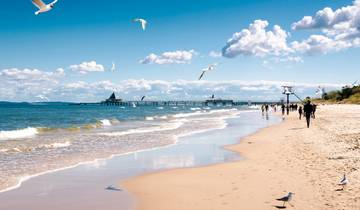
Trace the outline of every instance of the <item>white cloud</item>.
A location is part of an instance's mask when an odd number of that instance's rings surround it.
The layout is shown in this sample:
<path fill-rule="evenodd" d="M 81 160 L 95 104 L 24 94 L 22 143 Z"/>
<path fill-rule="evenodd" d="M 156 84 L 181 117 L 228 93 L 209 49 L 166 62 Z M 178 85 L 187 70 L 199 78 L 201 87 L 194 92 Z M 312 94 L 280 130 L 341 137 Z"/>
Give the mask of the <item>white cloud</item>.
<path fill-rule="evenodd" d="M 179 64 L 190 63 L 194 56 L 197 54 L 195 50 L 184 51 L 178 50 L 177 51 L 169 52 L 164 52 L 163 54 L 159 55 L 154 54 L 152 53 L 142 60 L 139 62 L 142 64 L 161 64 L 159 65 L 166 64 Z"/>
<path fill-rule="evenodd" d="M 289 46 L 288 48 L 287 39 L 290 34 L 285 31 L 279 26 L 275 25 L 271 31 L 266 30 L 269 24 L 267 20 L 255 20 L 249 27 L 248 29 L 244 29 L 240 32 L 235 33 L 227 42 L 226 46 L 223 48 L 222 53 L 224 57 L 232 58 L 241 55 L 248 55 L 261 57 L 269 55 L 278 56 L 286 55 L 293 51 Z"/>
<path fill-rule="evenodd" d="M 41 71 L 37 69 L 25 69 L 21 70 L 16 68 L 11 68 L 13 69 L 5 69 L 1 71 L 0 72 L 0 78 L 5 81 L 10 82 L 8 81 L 19 83 L 23 82 L 27 83 L 46 82 L 56 82 L 58 78 L 65 76 L 64 70 L 61 68 L 58 69 L 54 72 L 49 72 Z"/>
<path fill-rule="evenodd" d="M 329 29 L 331 30 L 336 29 L 340 29 L 359 28 L 360 0 L 353 1 L 353 5 L 343 7 L 335 10 L 335 11 L 331 8 L 327 7 L 321 10 L 317 11 L 314 16 L 305 16 L 299 21 L 292 24 L 292 30 L 311 29 Z"/>
<path fill-rule="evenodd" d="M 64 81 L 58 71 L 52 72 L 35 71 L 35 75 L 25 73 L 26 77 L 21 76 L 19 81 L 19 75 L 9 77 L 7 71 L 3 70 L 0 74 L 0 87 L 1 93 L 0 100 L 23 101 L 36 101 L 40 100 L 63 101 L 86 102 L 95 102 L 100 101 L 108 97 L 114 90 L 118 96 L 126 100 L 139 99 L 140 96 L 146 95 L 153 100 L 203 100 L 214 94 L 218 97 L 239 100 L 278 100 L 282 97 L 281 90 L 281 85 L 292 85 L 296 86 L 300 96 L 314 95 L 319 85 L 326 88 L 328 90 L 342 87 L 343 84 L 318 84 L 294 83 L 279 81 L 240 81 L 236 80 L 230 81 L 192 81 L 180 80 L 174 81 L 152 80 L 126 80 L 116 83 L 109 81 L 88 82 L 82 81 L 68 83 Z M 20 70 L 20 75 L 24 75 L 25 70 Z M 44 78 L 39 80 L 38 78 Z"/>
<path fill-rule="evenodd" d="M 291 44 L 293 49 L 299 52 L 304 53 L 310 54 L 310 55 L 315 54 L 322 53 L 320 54 L 325 54 L 332 51 L 338 51 L 352 47 L 353 45 L 349 42 L 345 40 L 336 40 L 323 35 L 311 35 L 309 38 L 300 42 L 296 41 Z"/>
<path fill-rule="evenodd" d="M 264 68 L 271 69 L 271 70 L 276 68 L 277 66 L 275 65 L 280 65 L 283 67 L 288 68 L 292 68 L 293 66 L 293 64 L 297 64 L 302 63 L 304 62 L 303 58 L 299 56 L 295 56 L 287 55 L 289 56 L 275 57 L 271 57 L 267 59 L 263 60 L 262 65 Z M 284 65 L 285 63 L 285 67 Z"/>
<path fill-rule="evenodd" d="M 75 64 L 70 66 L 69 68 L 72 70 L 81 74 L 86 74 L 90 72 L 104 72 L 105 69 L 103 65 L 95 63 L 97 62 L 95 61 L 92 61 L 88 62 L 84 62 L 80 64 Z"/>
<path fill-rule="evenodd" d="M 329 52 L 342 50 L 360 46 L 360 0 L 355 0 L 352 5 L 340 8 L 334 11 L 334 10 L 328 7 L 318 11 L 314 16 L 305 16 L 299 21 L 292 24 L 292 30 L 315 29 L 321 30 L 324 35 L 312 35 L 307 39 L 299 42 L 297 41 L 292 43 L 294 50 L 310 54 L 321 53 L 325 54 Z"/>
<path fill-rule="evenodd" d="M 288 57 L 279 58 L 278 61 L 281 62 L 290 62 L 299 63 L 303 63 L 304 61 L 302 57 L 298 56 L 286 56 Z"/>
<path fill-rule="evenodd" d="M 209 56 L 214 58 L 218 58 L 222 57 L 222 53 L 217 51 L 211 51 L 209 54 Z"/>
<path fill-rule="evenodd" d="M 21 69 L 13 68 L 11 69 L 5 69 L 0 71 L 0 86 L 1 96 L 0 100 L 34 100 L 34 98 L 41 98 L 37 96 L 45 98 L 47 94 L 52 93 L 53 89 L 58 87 L 60 83 L 59 81 L 65 76 L 64 69 L 58 69 L 53 72 L 48 72 L 35 69 Z"/>

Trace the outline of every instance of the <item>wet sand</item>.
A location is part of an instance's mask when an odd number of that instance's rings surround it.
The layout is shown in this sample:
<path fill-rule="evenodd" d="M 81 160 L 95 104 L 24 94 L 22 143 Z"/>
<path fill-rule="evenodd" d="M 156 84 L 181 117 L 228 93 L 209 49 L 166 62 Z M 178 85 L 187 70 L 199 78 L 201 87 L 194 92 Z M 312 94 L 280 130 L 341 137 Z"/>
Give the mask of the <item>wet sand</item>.
<path fill-rule="evenodd" d="M 286 118 L 283 123 L 266 128 L 241 140 L 240 144 L 226 147 L 241 154 L 246 160 L 197 168 L 168 170 L 164 172 L 147 174 L 127 180 L 122 185 L 137 197 L 137 209 L 144 210 L 185 210 L 256 209 L 279 209 L 283 203 L 275 200 L 291 191 L 295 193 L 291 206 L 287 204 L 287 209 L 360 209 L 360 105 L 327 105 L 318 107 L 317 115 L 310 129 L 306 129 L 305 120 L 300 121 L 295 112 Z M 344 191 L 337 185 L 343 173 L 347 173 L 350 183 Z"/>

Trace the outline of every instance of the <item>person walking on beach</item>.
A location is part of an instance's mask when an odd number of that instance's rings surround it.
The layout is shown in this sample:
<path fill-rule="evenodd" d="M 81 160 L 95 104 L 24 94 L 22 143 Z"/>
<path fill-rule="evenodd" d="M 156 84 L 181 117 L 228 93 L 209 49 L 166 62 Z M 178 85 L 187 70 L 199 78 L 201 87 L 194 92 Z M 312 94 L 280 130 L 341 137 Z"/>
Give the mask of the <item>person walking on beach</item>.
<path fill-rule="evenodd" d="M 261 107 L 262 112 L 262 116 L 264 116 L 265 109 L 265 105 L 263 104 Z"/>
<path fill-rule="evenodd" d="M 312 105 L 310 100 L 308 96 L 308 99 L 305 105 L 304 106 L 303 110 L 305 114 L 307 124 L 307 128 L 311 127 L 310 126 L 310 119 L 312 115 L 313 111 L 313 105 Z"/>
<path fill-rule="evenodd" d="M 299 119 L 301 120 L 303 114 L 303 110 L 302 106 L 299 106 L 298 112 L 299 114 Z"/>
<path fill-rule="evenodd" d="M 284 117 L 285 113 L 285 105 L 283 104 L 281 106 L 282 114 Z"/>

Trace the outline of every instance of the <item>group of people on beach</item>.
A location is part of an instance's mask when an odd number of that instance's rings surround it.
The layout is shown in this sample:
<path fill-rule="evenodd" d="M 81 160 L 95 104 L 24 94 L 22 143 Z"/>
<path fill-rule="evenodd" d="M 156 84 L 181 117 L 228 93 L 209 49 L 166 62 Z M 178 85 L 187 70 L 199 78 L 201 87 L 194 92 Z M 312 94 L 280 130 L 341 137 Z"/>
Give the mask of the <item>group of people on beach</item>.
<path fill-rule="evenodd" d="M 311 118 L 315 120 L 315 114 L 317 105 L 313 103 L 311 103 L 311 101 L 309 97 L 308 96 L 303 104 L 295 104 L 293 103 L 289 105 L 288 106 L 283 103 L 281 106 L 282 116 L 283 114 L 283 120 L 285 117 L 285 113 L 289 114 L 290 111 L 295 112 L 293 111 L 298 111 L 300 121 L 304 116 L 306 119 L 307 126 L 309 129 Z M 266 114 L 266 119 L 268 119 L 268 114 L 270 110 L 271 107 L 274 113 L 277 111 L 277 105 L 275 104 L 270 104 L 272 105 L 267 104 L 263 104 L 261 107 L 262 115 L 265 116 Z"/>
<path fill-rule="evenodd" d="M 269 120 L 269 115 L 270 107 L 274 113 L 275 112 L 277 111 L 277 105 L 275 104 L 264 104 L 261 106 L 262 116 L 266 116 L 266 119 Z"/>
<path fill-rule="evenodd" d="M 288 112 L 290 108 L 291 111 L 298 111 L 300 120 L 304 117 L 306 118 L 307 128 L 311 127 L 310 126 L 310 124 L 311 118 L 315 119 L 315 116 L 317 105 L 313 103 L 311 103 L 311 101 L 309 97 L 307 97 L 305 102 L 304 105 L 292 104 L 288 107 L 285 106 L 285 104 L 282 104 L 281 109 L 282 107 L 282 113 L 283 117 L 285 114 L 285 110 L 286 108 Z"/>

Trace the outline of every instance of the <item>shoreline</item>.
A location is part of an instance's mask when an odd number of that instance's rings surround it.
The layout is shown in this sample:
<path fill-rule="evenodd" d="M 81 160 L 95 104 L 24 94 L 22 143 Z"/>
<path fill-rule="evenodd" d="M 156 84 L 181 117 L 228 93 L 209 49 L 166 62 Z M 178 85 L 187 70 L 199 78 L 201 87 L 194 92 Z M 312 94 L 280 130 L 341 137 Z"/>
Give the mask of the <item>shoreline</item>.
<path fill-rule="evenodd" d="M 116 157 L 130 155 L 135 153 L 147 151 L 151 151 L 165 148 L 171 146 L 176 145 L 180 139 L 189 136 L 198 134 L 203 133 L 214 130 L 220 130 L 226 128 L 227 126 L 226 120 L 234 117 L 232 116 L 227 116 L 220 119 L 224 121 L 224 124 L 218 127 L 208 128 L 177 135 L 174 136 L 174 142 L 164 145 L 157 146 L 155 147 L 138 150 L 131 151 L 123 153 L 111 154 L 91 160 L 87 160 L 83 161 L 63 167 L 52 169 L 45 171 L 25 176 L 19 177 L 17 183 L 11 186 L 1 189 L 0 190 L 0 194 L 8 192 L 20 188 L 23 183 L 37 177 L 44 175 L 55 173 L 61 171 L 72 169 L 84 165 L 93 164 L 99 161 L 103 161 L 110 160 Z M 240 113 L 252 112 L 256 112 L 256 110 L 237 110 L 240 112 L 236 116 Z M 195 112 L 193 113 L 186 113 L 185 115 L 191 114 L 194 115 L 198 115 L 200 114 Z M 210 110 L 214 113 L 218 110 Z M 224 111 L 223 109 L 220 111 Z M 205 113 L 200 113 L 203 114 Z"/>
<path fill-rule="evenodd" d="M 319 107 L 317 119 L 313 121 L 312 127 L 307 129 L 304 121 L 299 122 L 296 113 L 292 113 L 284 122 L 263 129 L 242 139 L 239 144 L 225 146 L 228 150 L 236 152 L 245 159 L 228 163 L 222 163 L 203 167 L 169 170 L 157 173 L 151 173 L 128 179 L 121 184 L 138 199 L 137 209 L 142 210 L 156 209 L 161 210 L 170 209 L 174 210 L 187 209 L 191 210 L 212 209 L 278 209 L 283 204 L 275 200 L 291 191 L 295 193 L 292 203 L 294 209 L 335 209 L 360 209 L 360 191 L 355 187 L 360 185 L 357 175 L 360 164 L 357 162 L 352 164 L 346 163 L 346 159 L 336 153 L 341 135 L 345 135 L 355 129 L 360 115 L 360 105 L 328 105 Z M 347 173 L 352 186 L 343 192 L 338 190 L 337 184 L 343 173 Z M 331 116 L 332 112 L 338 117 L 344 116 L 347 120 L 336 121 L 336 117 Z M 336 131 L 332 126 L 341 127 L 343 132 Z M 359 133 L 354 132 L 358 139 Z M 347 153 L 345 149 L 341 153 Z M 345 126 L 350 126 L 346 130 Z"/>
<path fill-rule="evenodd" d="M 64 170 L 57 170 L 56 173 L 49 173 L 26 180 L 20 187 L 0 194 L 1 208 L 10 209 L 21 209 L 26 206 L 30 209 L 44 209 L 43 206 L 47 204 L 49 208 L 58 209 L 53 206 L 49 206 L 54 202 L 60 202 L 67 203 L 68 209 L 88 209 L 93 203 L 99 207 L 103 208 L 113 209 L 117 206 L 121 206 L 125 209 L 134 209 L 132 208 L 124 208 L 133 204 L 134 197 L 128 193 L 127 189 L 117 183 L 119 179 L 123 180 L 153 171 L 164 171 L 168 169 L 211 165 L 215 163 L 222 162 L 233 161 L 238 159 L 238 155 L 223 149 L 223 145 L 233 144 L 238 141 L 237 136 L 245 136 L 265 126 L 279 122 L 279 118 L 275 117 L 271 117 L 269 121 L 261 119 L 261 113 L 254 111 L 246 111 L 239 117 L 232 117 L 225 119 L 226 128 L 220 127 L 216 129 L 207 130 L 180 136 L 176 144 L 167 145 L 162 148 L 156 148 L 146 151 L 125 155 L 121 154 L 120 157 L 115 157 L 104 161 L 98 160 L 98 164 L 92 161 L 87 164 L 83 164 L 76 167 Z M 65 196 L 69 194 L 77 194 L 81 190 L 81 200 L 84 197 L 90 198 L 95 202 L 78 203 L 80 199 L 75 199 Z M 115 193 L 108 192 L 103 189 L 111 183 L 123 189 L 123 192 Z M 227 142 L 219 142 L 217 138 L 227 136 Z M 107 203 L 99 203 L 99 198 Z M 41 195 L 42 200 L 36 195 Z M 243 129 L 237 129 L 240 125 Z M 110 206 L 111 202 L 115 206 Z M 78 180 L 75 183 L 73 179 Z"/>
<path fill-rule="evenodd" d="M 110 157 L 101 158 L 97 158 L 93 160 L 88 161 L 84 161 L 76 164 L 52 170 L 50 170 L 35 174 L 26 176 L 20 178 L 17 184 L 8 188 L 2 189 L 0 189 L 0 197 L 2 192 L 3 193 L 4 193 L 20 188 L 23 183 L 39 176 L 50 174 L 58 172 L 75 168 L 81 166 L 94 164 L 100 161 L 107 161 L 117 157 L 129 155 L 136 153 L 151 151 L 162 149 L 173 146 L 177 144 L 179 140 L 179 138 L 184 138 L 188 136 L 204 133 L 209 131 L 225 129 L 226 125 L 224 127 L 208 129 L 206 130 L 201 130 L 187 134 L 181 135 L 176 137 L 176 141 L 172 144 L 146 149 L 133 151 L 128 152 L 119 154 L 112 154 L 108 156 Z"/>

